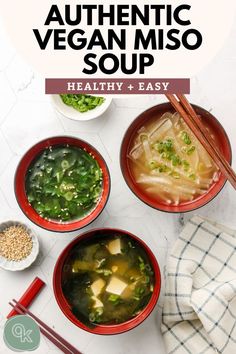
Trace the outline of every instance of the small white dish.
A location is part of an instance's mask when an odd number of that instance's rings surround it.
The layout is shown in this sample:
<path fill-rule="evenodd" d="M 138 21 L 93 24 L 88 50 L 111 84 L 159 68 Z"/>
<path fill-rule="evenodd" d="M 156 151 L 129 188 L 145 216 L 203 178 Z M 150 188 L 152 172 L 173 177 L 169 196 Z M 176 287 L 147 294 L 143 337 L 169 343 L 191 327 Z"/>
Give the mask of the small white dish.
<path fill-rule="evenodd" d="M 0 255 L 0 267 L 6 270 L 13 271 L 18 271 L 23 270 L 29 267 L 36 259 L 38 255 L 39 251 L 39 244 L 37 236 L 29 229 L 29 227 L 22 223 L 17 221 L 7 221 L 0 224 L 0 233 L 7 228 L 11 227 L 12 226 L 23 226 L 31 237 L 32 239 L 33 245 L 30 255 L 25 258 L 19 261 L 11 261 Z"/>
<path fill-rule="evenodd" d="M 112 98 L 108 96 L 104 95 L 101 96 L 105 98 L 105 102 L 101 105 L 95 108 L 86 112 L 81 113 L 72 107 L 65 104 L 63 102 L 60 96 L 61 95 L 51 95 L 51 99 L 52 103 L 56 110 L 64 116 L 70 119 L 78 121 L 86 121 L 98 118 L 100 116 L 107 110 L 110 105 L 112 101 Z"/>

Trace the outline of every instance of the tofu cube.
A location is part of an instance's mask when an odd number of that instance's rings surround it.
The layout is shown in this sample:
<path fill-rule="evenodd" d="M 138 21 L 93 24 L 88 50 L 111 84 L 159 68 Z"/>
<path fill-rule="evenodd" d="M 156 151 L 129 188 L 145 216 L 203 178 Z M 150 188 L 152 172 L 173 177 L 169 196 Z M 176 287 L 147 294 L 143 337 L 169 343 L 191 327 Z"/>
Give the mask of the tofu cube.
<path fill-rule="evenodd" d="M 99 299 L 95 296 L 93 296 L 91 297 L 94 302 L 94 303 L 93 307 L 96 308 L 103 307 L 104 306 L 102 302 L 99 300 L 101 299 Z"/>
<path fill-rule="evenodd" d="M 120 296 L 127 286 L 129 284 L 127 284 L 121 280 L 116 277 L 113 276 L 110 281 L 107 287 L 106 286 L 106 291 L 110 293 L 115 294 Z"/>
<path fill-rule="evenodd" d="M 95 297 L 99 295 L 101 292 L 106 283 L 105 282 L 102 278 L 100 278 L 98 279 L 91 284 L 91 289 Z"/>
<path fill-rule="evenodd" d="M 110 241 L 107 247 L 109 251 L 112 255 L 120 254 L 121 252 L 121 242 L 119 238 L 117 239 L 116 239 L 112 241 Z"/>

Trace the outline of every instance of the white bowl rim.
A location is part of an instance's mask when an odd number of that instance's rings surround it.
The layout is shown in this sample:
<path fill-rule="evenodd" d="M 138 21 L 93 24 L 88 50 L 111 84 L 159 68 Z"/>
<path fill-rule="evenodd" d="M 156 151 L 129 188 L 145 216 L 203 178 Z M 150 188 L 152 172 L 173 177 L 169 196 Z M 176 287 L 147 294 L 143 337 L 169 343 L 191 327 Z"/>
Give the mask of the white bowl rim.
<path fill-rule="evenodd" d="M 63 116 L 67 118 L 75 121 L 79 121 L 79 122 L 92 120 L 97 118 L 101 116 L 107 110 L 110 105 L 112 101 L 112 97 L 108 95 L 98 95 L 105 98 L 105 102 L 101 105 L 96 107 L 95 109 L 85 112 L 81 113 L 72 107 L 65 105 L 61 99 L 59 94 L 54 94 L 56 95 L 51 95 L 51 101 L 53 105 L 57 112 L 58 112 Z"/>

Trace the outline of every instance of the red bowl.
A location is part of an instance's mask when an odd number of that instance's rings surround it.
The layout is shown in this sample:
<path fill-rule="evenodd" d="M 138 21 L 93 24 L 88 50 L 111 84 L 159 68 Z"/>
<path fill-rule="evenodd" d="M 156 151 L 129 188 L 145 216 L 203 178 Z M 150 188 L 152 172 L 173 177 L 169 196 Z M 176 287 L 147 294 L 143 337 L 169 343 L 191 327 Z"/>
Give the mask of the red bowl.
<path fill-rule="evenodd" d="M 150 314 L 154 308 L 159 297 L 161 286 L 161 276 L 158 263 L 154 255 L 150 249 L 141 239 L 126 231 L 118 229 L 106 228 L 102 229 L 97 229 L 91 230 L 79 236 L 70 243 L 62 252 L 58 259 L 54 269 L 53 280 L 54 295 L 60 308 L 66 317 L 77 326 L 84 330 L 94 334 L 107 335 L 123 333 L 134 328 L 143 322 Z M 152 296 L 146 307 L 135 317 L 123 323 L 112 325 L 98 325 L 92 328 L 87 326 L 76 318 L 72 312 L 71 308 L 63 294 L 62 287 L 61 288 L 62 270 L 71 249 L 81 241 L 90 239 L 98 235 L 104 236 L 104 233 L 113 235 L 115 232 L 127 236 L 139 243 L 139 244 L 145 251 L 152 265 L 154 271 L 155 283 Z"/>
<path fill-rule="evenodd" d="M 108 168 L 105 161 L 101 155 L 93 146 L 82 140 L 76 138 L 64 136 L 54 137 L 41 141 L 28 150 L 21 160 L 16 170 L 14 186 L 16 199 L 20 207 L 24 213 L 32 222 L 41 227 L 50 231 L 61 232 L 75 231 L 88 225 L 97 218 L 104 208 L 108 199 L 110 191 L 110 176 Z M 25 182 L 27 172 L 30 165 L 35 158 L 47 148 L 51 146 L 63 145 L 66 144 L 82 148 L 92 155 L 97 161 L 103 173 L 103 191 L 99 202 L 95 209 L 87 216 L 79 220 L 75 220 L 63 223 L 60 223 L 56 221 L 47 220 L 41 217 L 30 204 L 26 195 Z"/>
<path fill-rule="evenodd" d="M 128 186 L 135 195 L 142 201 L 151 207 L 161 211 L 177 213 L 192 211 L 205 205 L 213 199 L 222 189 L 226 182 L 226 178 L 221 174 L 219 180 L 213 184 L 211 186 L 207 192 L 191 201 L 181 203 L 177 206 L 171 205 L 167 205 L 153 198 L 145 193 L 135 181 L 131 171 L 129 159 L 127 157 L 131 147 L 132 142 L 137 131 L 147 121 L 155 116 L 160 117 L 166 112 L 175 112 L 170 103 L 163 103 L 147 110 L 140 114 L 132 123 L 127 130 L 123 139 L 120 154 L 120 163 L 123 176 Z M 209 112 L 199 106 L 193 105 L 194 109 L 204 122 L 204 124 L 210 128 L 215 135 L 216 143 L 228 162 L 231 164 L 232 156 L 231 146 L 227 135 L 224 129 L 217 119 Z"/>

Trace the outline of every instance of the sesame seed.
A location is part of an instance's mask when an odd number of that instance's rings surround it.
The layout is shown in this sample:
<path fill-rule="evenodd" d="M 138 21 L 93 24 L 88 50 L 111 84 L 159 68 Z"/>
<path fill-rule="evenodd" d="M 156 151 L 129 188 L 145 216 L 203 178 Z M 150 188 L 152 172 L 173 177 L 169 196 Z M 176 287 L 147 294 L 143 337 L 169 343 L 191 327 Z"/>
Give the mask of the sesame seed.
<path fill-rule="evenodd" d="M 12 226 L 7 228 L 0 233 L 0 255 L 11 261 L 19 261 L 28 257 L 32 250 L 33 246 L 32 238 L 31 237 L 23 226 Z"/>

